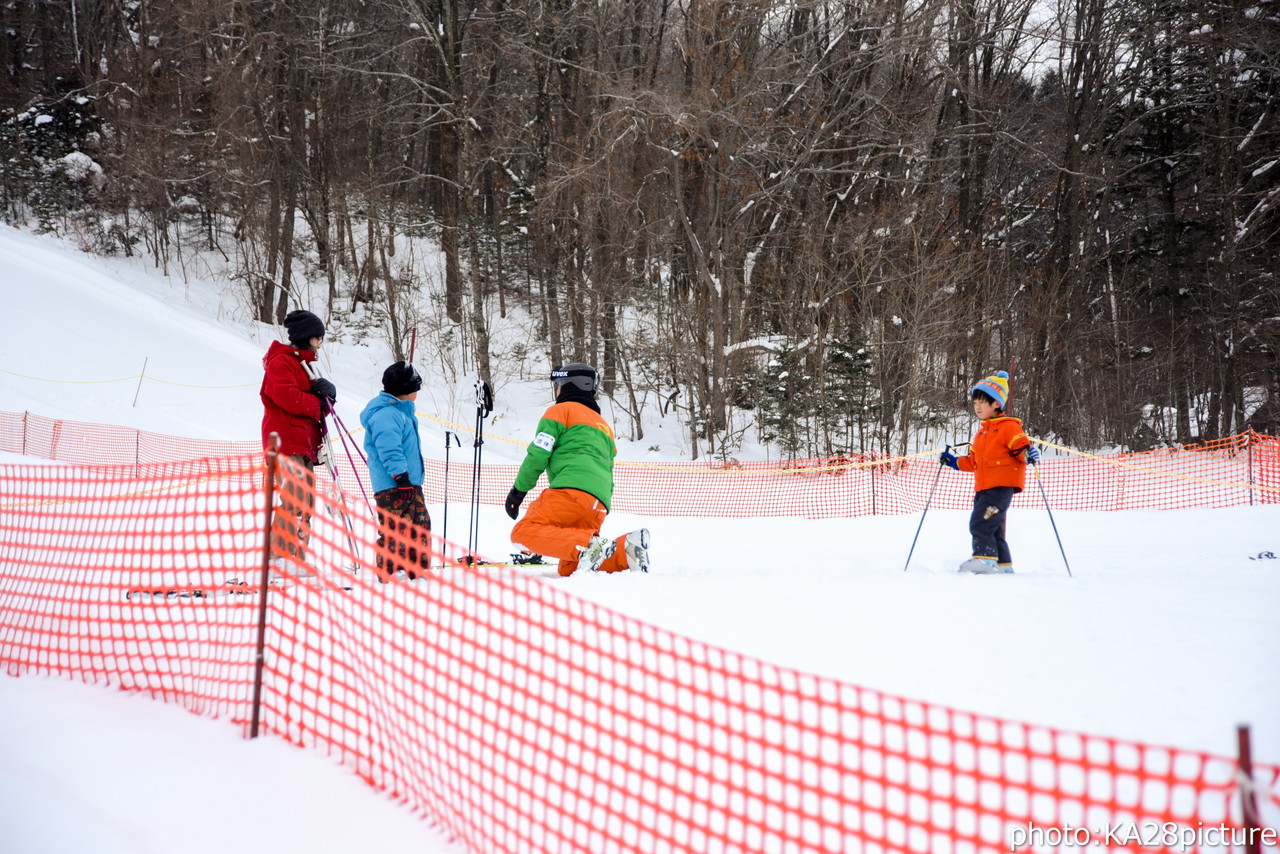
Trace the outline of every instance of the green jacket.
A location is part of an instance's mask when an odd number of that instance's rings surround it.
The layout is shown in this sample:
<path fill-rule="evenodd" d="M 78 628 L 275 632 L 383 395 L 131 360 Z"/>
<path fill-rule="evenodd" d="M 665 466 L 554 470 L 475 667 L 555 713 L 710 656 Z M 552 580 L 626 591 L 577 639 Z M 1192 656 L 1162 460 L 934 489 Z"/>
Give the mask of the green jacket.
<path fill-rule="evenodd" d="M 609 510 L 613 488 L 613 463 L 617 450 L 612 429 L 601 415 L 583 404 L 571 401 L 556 404 L 547 409 L 538 424 L 536 435 L 517 474 L 514 485 L 517 490 L 528 492 L 535 486 L 540 475 L 545 469 L 550 488 L 568 488 L 580 490 L 594 496 Z"/>

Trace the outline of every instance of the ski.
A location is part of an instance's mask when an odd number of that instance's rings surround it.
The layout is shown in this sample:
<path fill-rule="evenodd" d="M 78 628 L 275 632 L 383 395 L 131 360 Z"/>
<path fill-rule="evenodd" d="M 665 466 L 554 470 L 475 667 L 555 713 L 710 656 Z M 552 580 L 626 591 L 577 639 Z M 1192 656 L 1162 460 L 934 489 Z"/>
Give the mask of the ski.
<path fill-rule="evenodd" d="M 257 596 L 261 585 L 237 578 L 230 578 L 220 584 L 200 585 L 144 586 L 129 588 L 125 593 L 126 602 L 152 602 L 193 601 Z M 307 576 L 300 578 L 273 578 L 268 583 L 268 590 L 287 590 L 301 585 L 317 589 L 328 587 L 350 592 L 353 588 L 347 577 L 331 577 Z"/>
<path fill-rule="evenodd" d="M 202 600 L 243 596 L 247 597 L 256 596 L 259 591 L 258 585 L 252 585 L 238 579 L 230 579 L 220 585 L 198 586 L 185 585 L 150 587 L 137 587 L 128 589 L 125 594 L 126 601 L 151 602 L 162 602 L 188 600 Z M 270 585 L 277 588 L 283 588 L 286 584 L 276 581 Z"/>
<path fill-rule="evenodd" d="M 511 561 L 484 560 L 473 554 L 465 554 L 457 559 L 459 564 L 467 568 L 482 567 L 515 567 L 535 565 L 551 565 L 545 560 L 543 555 L 524 550 L 517 553 L 511 553 Z M 432 568 L 447 568 L 442 565 Z"/>

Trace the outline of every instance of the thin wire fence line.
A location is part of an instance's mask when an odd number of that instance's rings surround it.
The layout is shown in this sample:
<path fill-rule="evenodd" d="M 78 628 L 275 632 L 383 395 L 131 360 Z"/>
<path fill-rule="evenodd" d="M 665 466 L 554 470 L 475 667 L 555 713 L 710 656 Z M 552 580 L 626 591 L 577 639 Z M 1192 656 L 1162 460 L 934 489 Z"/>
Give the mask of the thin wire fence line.
<path fill-rule="evenodd" d="M 0 368 L 0 373 L 29 380 L 47 383 L 80 385 L 99 384 L 107 384 L 140 380 L 174 386 L 208 390 L 224 390 L 246 388 L 259 386 L 261 382 L 257 382 L 229 385 L 205 385 L 186 383 L 169 380 L 141 373 L 124 377 L 96 380 L 69 380 L 32 376 Z"/>
<path fill-rule="evenodd" d="M 211 390 L 227 390 L 260 387 L 260 381 L 229 385 L 204 385 L 178 382 L 140 373 L 124 377 L 99 380 L 66 380 L 33 376 L 0 368 L 0 373 L 33 381 L 61 384 L 107 384 L 140 380 L 178 387 Z M 915 459 L 934 457 L 943 449 L 934 449 L 913 454 L 888 457 L 861 454 L 836 457 L 821 463 L 809 461 L 809 467 L 835 473 L 846 470 L 883 465 L 890 465 Z M 1108 462 L 1113 465 L 1127 466 L 1119 460 L 1092 454 L 1032 436 L 1032 441 L 1070 455 Z M 418 418 L 435 422 L 458 431 L 475 434 L 475 427 L 451 421 L 437 415 L 415 412 Z M 619 461 L 617 465 L 652 468 L 659 470 L 675 470 L 672 463 L 652 463 L 637 461 Z M 1279 489 L 1246 484 L 1217 482 L 1211 479 L 1203 482 L 1227 486 L 1250 488 L 1280 494 Z M 487 433 L 486 438 L 524 447 L 528 442 L 498 434 Z M 718 464 L 726 471 L 738 468 L 743 464 L 735 461 Z M 783 466 L 774 468 L 777 472 L 794 471 L 798 466 Z M 364 431 L 361 426 L 345 434 L 352 437 Z M 1136 470 L 1148 470 L 1143 467 L 1128 465 Z M 852 460 L 853 456 L 875 458 Z"/>
<path fill-rule="evenodd" d="M 478 854 L 549 850 L 568 854 L 822 852 L 882 851 L 915 854 L 988 854 L 1007 850 L 1017 828 L 1149 826 L 1242 828 L 1239 770 L 1233 757 L 1022 723 L 893 695 L 777 665 L 682 636 L 581 599 L 550 582 L 499 567 L 465 568 L 445 557 L 457 548 L 412 526 L 382 549 L 374 546 L 378 525 L 365 509 L 327 488 L 323 477 L 282 460 L 271 517 L 265 503 L 260 452 L 225 459 L 94 467 L 1 466 L 0 493 L 0 670 L 56 675 L 133 690 L 247 727 L 250 720 L 261 572 L 265 559 L 278 559 L 279 582 L 267 587 L 260 731 L 332 756 L 370 785 L 413 808 Z M 1280 767 L 1255 763 L 1253 785 L 1269 818 L 1280 806 Z M 414 582 L 377 580 L 387 566 L 413 560 L 408 544 L 419 545 L 418 560 L 443 566 Z M 69 507 L 30 509 L 31 500 L 76 498 Z M 1151 850 L 1216 850 L 1179 839 Z M 1090 847 L 1103 851 L 1129 850 L 1126 840 L 1112 837 Z"/>

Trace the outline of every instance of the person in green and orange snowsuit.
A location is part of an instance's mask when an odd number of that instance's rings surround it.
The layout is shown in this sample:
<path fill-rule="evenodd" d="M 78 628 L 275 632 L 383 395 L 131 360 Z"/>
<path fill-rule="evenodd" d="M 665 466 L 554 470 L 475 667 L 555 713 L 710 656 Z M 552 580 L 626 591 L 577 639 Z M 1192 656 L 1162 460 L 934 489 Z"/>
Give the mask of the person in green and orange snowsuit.
<path fill-rule="evenodd" d="M 1037 464 L 1041 455 L 1024 431 L 1021 420 L 1005 414 L 1004 407 L 1009 397 L 1009 375 L 1001 371 L 980 381 L 970 389 L 974 412 L 982 423 L 972 442 L 969 455 L 957 457 L 947 448 L 941 454 L 940 463 L 953 469 L 975 473 L 975 499 L 970 521 L 973 555 L 959 566 L 960 572 L 985 573 L 1013 573 L 1011 553 L 1005 538 L 1007 515 L 1014 495 L 1024 488 L 1026 464 Z"/>
<path fill-rule="evenodd" d="M 591 571 L 616 572 L 631 569 L 648 572 L 649 530 L 640 529 L 610 540 L 599 535 L 610 506 L 613 490 L 613 462 L 617 452 L 613 431 L 603 417 L 595 396 L 600 378 L 592 366 L 572 362 L 551 371 L 556 401 L 543 415 L 504 505 L 509 517 L 517 519 L 522 501 L 546 470 L 549 486 L 530 505 L 512 530 L 511 541 L 537 553 L 558 558 L 560 576 L 569 576 L 581 566 Z"/>

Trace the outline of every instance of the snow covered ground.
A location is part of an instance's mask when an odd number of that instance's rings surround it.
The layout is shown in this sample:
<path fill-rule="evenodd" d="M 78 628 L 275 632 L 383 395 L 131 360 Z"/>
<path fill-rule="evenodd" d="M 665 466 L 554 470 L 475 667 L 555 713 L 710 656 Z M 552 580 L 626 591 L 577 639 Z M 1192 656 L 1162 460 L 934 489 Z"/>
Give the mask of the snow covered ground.
<path fill-rule="evenodd" d="M 1280 505 L 1214 510 L 1054 513 L 1075 578 L 1068 578 L 1048 516 L 1041 510 L 1015 509 L 1008 531 L 1018 573 L 1000 577 L 958 576 L 953 567 L 968 554 L 967 512 L 933 510 L 926 516 L 909 572 L 902 567 L 921 517 L 909 515 L 841 520 L 640 518 L 617 513 L 606 524 L 606 534 L 646 524 L 653 532 L 653 571 L 648 575 L 551 577 L 547 582 L 686 635 L 776 662 L 897 694 L 1011 719 L 1231 755 L 1236 723 L 1251 723 L 1257 761 L 1280 763 L 1280 619 L 1280 561 L 1258 555 L 1280 552 Z M 42 679 L 0 679 L 0 825 L 29 851 L 88 851 L 82 840 L 101 839 L 94 852 L 232 850 L 214 843 L 225 829 L 239 851 L 348 850 L 332 843 L 349 831 L 369 850 L 450 851 L 430 828 L 326 760 L 270 742 L 244 743 L 235 727 L 109 690 Z M 236 303 L 209 282 L 166 280 L 137 260 L 89 258 L 55 241 L 0 226 L 0 264 L 6 309 L 0 332 L 0 409 L 204 438 L 253 439 L 258 436 L 260 359 L 274 330 L 229 318 Z M 349 425 L 377 385 L 390 354 L 381 346 L 330 340 L 322 360 L 339 389 L 338 412 Z M 545 382 L 509 383 L 500 389 L 493 433 L 524 439 L 548 400 Z M 449 384 L 429 378 L 418 410 L 457 423 L 470 423 L 468 381 Z M 498 507 L 484 507 L 480 516 L 481 553 L 506 555 L 510 522 Z M 673 427 L 653 424 L 644 443 L 622 443 L 623 458 L 653 459 L 648 448 Z M 520 445 L 490 440 L 484 460 L 519 461 Z M 424 421 L 424 451 L 443 458 L 443 431 Z M 145 360 L 149 382 L 99 382 L 138 374 Z M 461 514 L 455 506 L 450 534 L 462 540 Z"/>
<path fill-rule="evenodd" d="M 242 740 L 238 727 L 194 715 L 147 697 L 59 679 L 29 676 L 18 679 L 0 676 L 0 849 L 9 854 L 307 854 L 374 851 L 385 854 L 465 854 L 461 846 L 452 844 L 409 810 L 391 801 L 324 757 L 274 739 Z"/>

